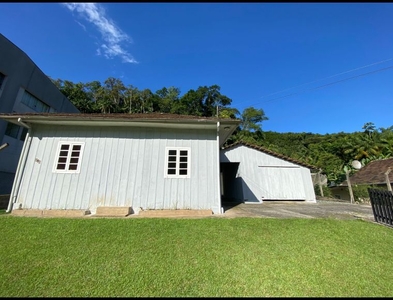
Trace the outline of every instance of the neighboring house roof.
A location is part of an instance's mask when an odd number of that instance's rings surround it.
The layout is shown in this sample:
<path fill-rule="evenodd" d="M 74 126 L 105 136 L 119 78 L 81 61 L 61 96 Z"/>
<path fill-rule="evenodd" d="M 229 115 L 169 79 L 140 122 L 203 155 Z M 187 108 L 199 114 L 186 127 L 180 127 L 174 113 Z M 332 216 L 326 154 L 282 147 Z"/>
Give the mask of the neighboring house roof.
<path fill-rule="evenodd" d="M 266 154 L 272 155 L 273 156 L 284 160 L 310 169 L 311 170 L 319 170 L 319 168 L 315 166 L 296 160 L 286 156 L 265 148 L 261 146 L 259 146 L 245 142 L 241 141 L 222 147 L 222 150 L 224 150 L 235 147 L 236 146 L 242 145 L 251 148 L 255 149 Z"/>
<path fill-rule="evenodd" d="M 205 117 L 186 115 L 158 113 L 129 114 L 125 113 L 96 114 L 76 113 L 8 113 L 0 113 L 0 118 L 19 125 L 23 125 L 24 123 L 31 124 L 62 125 L 91 126 L 142 126 L 166 128 L 197 129 L 208 129 L 217 128 L 218 121 L 220 125 L 218 129 L 219 133 L 220 145 L 222 145 L 225 141 L 234 131 L 240 123 L 240 120 L 227 118 Z"/>
<path fill-rule="evenodd" d="M 386 184 L 385 172 L 390 168 L 393 170 L 393 158 L 388 158 L 390 159 L 376 160 L 371 162 L 366 165 L 351 176 L 350 175 L 350 179 L 351 185 L 356 184 Z M 393 181 L 393 172 L 390 172 L 389 175 L 389 179 L 392 184 Z M 341 186 L 349 186 L 346 180 L 339 185 Z"/>

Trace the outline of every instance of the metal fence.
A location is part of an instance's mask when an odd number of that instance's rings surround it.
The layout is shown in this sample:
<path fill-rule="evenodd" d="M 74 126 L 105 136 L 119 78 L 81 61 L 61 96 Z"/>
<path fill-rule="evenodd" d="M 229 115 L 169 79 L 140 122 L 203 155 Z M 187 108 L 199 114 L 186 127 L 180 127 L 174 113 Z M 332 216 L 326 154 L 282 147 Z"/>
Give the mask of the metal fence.
<path fill-rule="evenodd" d="M 381 223 L 393 226 L 393 195 L 391 191 L 386 190 L 374 189 L 368 188 L 368 191 L 373 212 L 375 221 Z"/>

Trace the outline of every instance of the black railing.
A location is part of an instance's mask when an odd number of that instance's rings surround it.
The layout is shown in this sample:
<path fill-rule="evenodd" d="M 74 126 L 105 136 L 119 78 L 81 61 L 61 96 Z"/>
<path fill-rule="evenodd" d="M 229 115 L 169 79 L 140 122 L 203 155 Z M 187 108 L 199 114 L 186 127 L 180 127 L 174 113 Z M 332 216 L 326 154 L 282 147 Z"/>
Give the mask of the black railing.
<path fill-rule="evenodd" d="M 373 212 L 375 221 L 380 223 L 384 223 L 388 225 L 393 225 L 393 195 L 391 191 L 386 190 L 374 189 L 368 188 L 368 191 Z"/>

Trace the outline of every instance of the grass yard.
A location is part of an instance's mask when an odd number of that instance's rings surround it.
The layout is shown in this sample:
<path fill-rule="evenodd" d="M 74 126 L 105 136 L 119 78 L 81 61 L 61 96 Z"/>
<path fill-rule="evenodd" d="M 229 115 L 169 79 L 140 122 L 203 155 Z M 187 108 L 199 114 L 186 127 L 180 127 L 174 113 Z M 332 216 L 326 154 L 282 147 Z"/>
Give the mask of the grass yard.
<path fill-rule="evenodd" d="M 360 297 L 373 296 L 393 297 L 393 229 L 361 220 L 311 219 L 216 218 L 192 219 L 129 219 L 71 219 L 0 216 L 0 225 L 2 232 L 0 247 L 0 297 L 220 297 L 246 297 L 250 296 L 269 297 Z"/>

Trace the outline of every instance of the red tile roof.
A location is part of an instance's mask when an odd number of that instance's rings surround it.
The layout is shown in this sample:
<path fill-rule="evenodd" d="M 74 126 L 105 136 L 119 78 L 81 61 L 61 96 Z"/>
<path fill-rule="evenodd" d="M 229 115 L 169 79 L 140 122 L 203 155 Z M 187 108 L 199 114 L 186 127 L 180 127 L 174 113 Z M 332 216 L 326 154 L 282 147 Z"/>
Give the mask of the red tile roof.
<path fill-rule="evenodd" d="M 350 178 L 351 185 L 356 184 L 386 184 L 385 177 L 385 172 L 388 170 L 389 166 L 392 170 L 389 174 L 389 179 L 392 184 L 393 181 L 393 158 L 387 158 L 389 159 L 377 160 L 373 161 L 369 163 L 352 175 Z M 345 180 L 340 186 L 346 186 L 349 184 Z"/>

